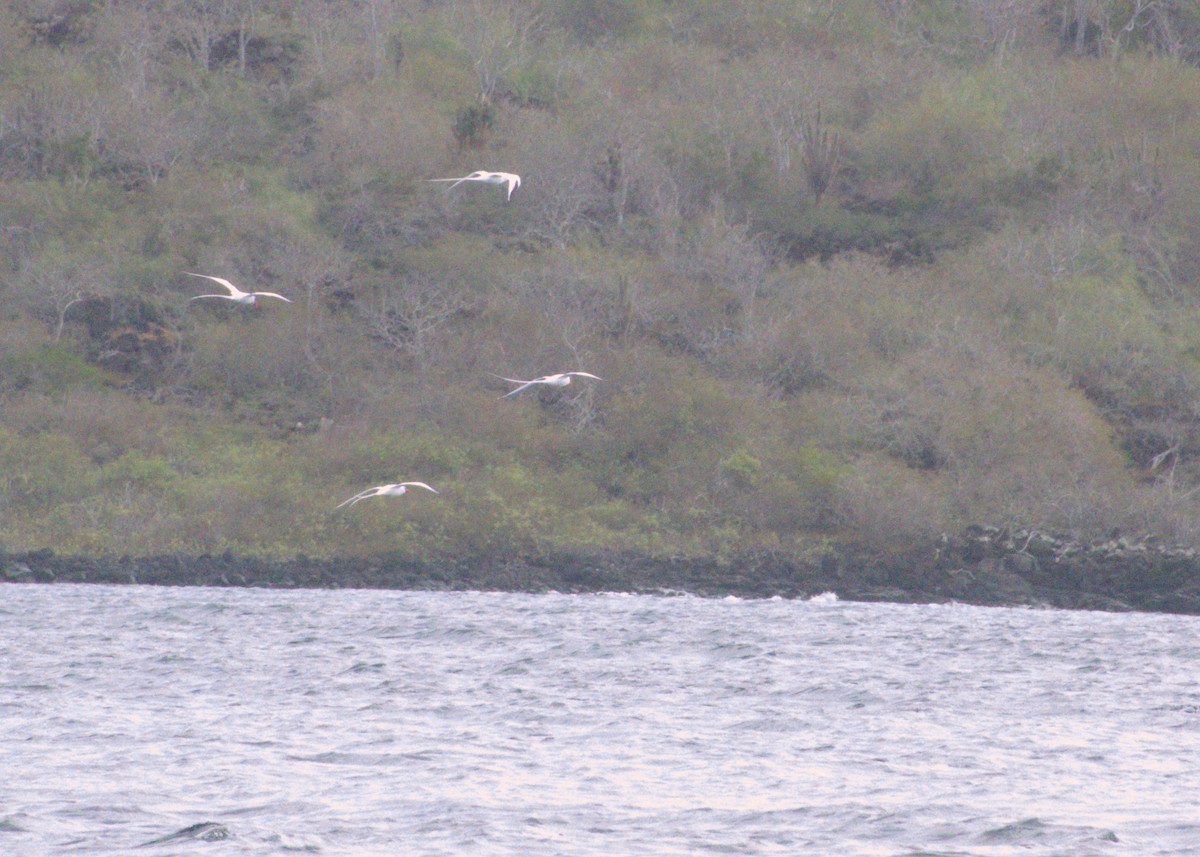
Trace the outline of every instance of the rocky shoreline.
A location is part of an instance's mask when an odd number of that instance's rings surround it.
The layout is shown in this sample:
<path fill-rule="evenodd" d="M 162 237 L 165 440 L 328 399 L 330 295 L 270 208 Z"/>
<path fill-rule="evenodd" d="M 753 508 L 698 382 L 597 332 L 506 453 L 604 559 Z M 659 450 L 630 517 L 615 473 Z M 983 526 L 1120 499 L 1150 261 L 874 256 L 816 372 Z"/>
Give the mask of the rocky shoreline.
<path fill-rule="evenodd" d="M 813 559 L 803 562 L 762 554 L 731 561 L 653 558 L 623 554 L 568 554 L 535 558 L 479 557 L 422 562 L 386 555 L 367 558 L 269 560 L 231 555 L 116 557 L 60 556 L 49 550 L 0 554 L 0 583 L 91 583 L 187 586 L 251 586 L 269 588 L 362 588 L 576 593 L 610 591 L 719 596 L 803 598 L 830 591 L 845 600 L 1047 607 L 1115 611 L 1145 611 L 1200 615 L 1200 552 L 1158 545 L 1150 538 L 1136 542 L 1120 538 L 1089 544 L 1035 531 L 972 526 L 959 536 L 944 536 L 933 545 L 886 555 L 849 546 L 832 546 Z"/>

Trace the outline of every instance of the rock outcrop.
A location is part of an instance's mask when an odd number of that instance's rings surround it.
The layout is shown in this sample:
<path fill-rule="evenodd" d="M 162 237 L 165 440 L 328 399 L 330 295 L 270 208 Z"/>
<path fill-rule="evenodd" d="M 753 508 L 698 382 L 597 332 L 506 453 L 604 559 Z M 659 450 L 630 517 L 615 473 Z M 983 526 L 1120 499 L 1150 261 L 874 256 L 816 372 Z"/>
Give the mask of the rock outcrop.
<path fill-rule="evenodd" d="M 886 555 L 850 546 L 831 546 L 804 562 L 762 553 L 722 563 L 713 559 L 655 558 L 617 553 L 573 554 L 537 557 L 487 556 L 420 562 L 396 555 L 338 559 L 298 557 L 282 560 L 223 555 L 128 557 L 60 556 L 48 550 L 0 555 L 0 582 L 126 583 L 181 586 L 250 586 L 280 588 L 389 588 L 393 589 L 593 592 L 602 591 L 754 597 L 806 597 L 830 591 L 847 600 L 914 602 L 958 602 L 1002 606 L 1031 606 L 1118 611 L 1140 610 L 1200 615 L 1200 555 L 1195 550 L 1158 545 L 1153 539 L 1129 540 L 1121 537 L 1090 544 L 1037 531 L 973 526 L 956 536 L 945 535 L 933 545 Z"/>

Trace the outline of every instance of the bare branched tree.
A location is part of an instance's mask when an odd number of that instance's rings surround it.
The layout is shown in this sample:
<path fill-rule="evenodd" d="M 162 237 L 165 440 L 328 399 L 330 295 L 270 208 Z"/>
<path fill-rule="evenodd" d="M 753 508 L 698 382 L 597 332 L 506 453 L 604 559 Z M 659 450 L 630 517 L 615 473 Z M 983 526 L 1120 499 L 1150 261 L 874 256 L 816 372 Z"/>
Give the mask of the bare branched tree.
<path fill-rule="evenodd" d="M 328 354 L 331 339 L 336 338 L 326 330 L 330 320 L 325 303 L 329 296 L 345 286 L 351 274 L 351 261 L 347 254 L 332 242 L 315 244 L 309 239 L 293 238 L 284 242 L 271 253 L 270 266 L 280 282 L 289 284 L 287 288 L 294 296 L 296 288 L 302 290 L 303 344 L 305 356 L 314 371 L 323 376 L 330 390 L 335 386 L 336 369 L 330 367 L 336 360 Z"/>
<path fill-rule="evenodd" d="M 1153 7 L 1148 24 L 1149 38 L 1156 49 L 1175 59 L 1195 64 L 1200 60 L 1200 16 L 1187 0 L 1173 0 L 1157 4 Z"/>
<path fill-rule="evenodd" d="M 49 258 L 28 260 L 18 276 L 19 291 L 24 293 L 32 311 L 46 319 L 52 329 L 55 343 L 60 341 L 65 327 L 67 312 L 85 299 L 110 292 L 105 263 L 99 259 L 86 259 L 64 260 Z"/>
<path fill-rule="evenodd" d="M 1039 0 L 960 0 L 960 8 L 969 25 L 974 42 L 981 54 L 994 56 L 1003 61 L 1012 48 L 1030 39 L 1034 39 L 1039 28 L 1043 25 L 1044 3 Z"/>
<path fill-rule="evenodd" d="M 1152 26 L 1152 19 L 1155 12 L 1171 4 L 1170 0 L 1132 0 L 1132 2 L 1112 3 L 1101 2 L 1097 4 L 1100 14 L 1102 39 L 1106 42 L 1111 58 L 1115 63 L 1134 39 L 1136 34 Z"/>
<path fill-rule="evenodd" d="M 799 118 L 817 98 L 816 92 L 822 88 L 820 83 L 812 81 L 813 67 L 794 57 L 765 52 L 754 64 L 739 72 L 735 98 L 746 106 L 749 114 L 742 123 L 762 130 L 765 140 L 756 144 L 761 147 L 765 141 L 776 178 L 783 180 L 791 174 L 796 153 L 802 149 L 803 141 Z"/>
<path fill-rule="evenodd" d="M 527 6 L 515 3 L 487 2 L 480 0 L 466 0 L 449 4 L 448 12 L 452 31 L 459 34 L 478 81 L 481 101 L 491 102 L 509 74 L 527 61 L 529 50 L 543 26 L 541 15 Z"/>
<path fill-rule="evenodd" d="M 174 37 L 187 53 L 195 65 L 203 72 L 210 70 L 212 65 L 212 48 L 218 37 L 221 27 L 228 21 L 228 11 L 225 3 L 214 0 L 175 0 L 168 8 L 167 19 Z"/>
<path fill-rule="evenodd" d="M 522 145 L 521 160 L 536 165 L 536 173 L 531 170 L 526 173 L 527 182 L 521 187 L 522 205 L 527 213 L 525 235 L 545 242 L 555 247 L 565 247 L 579 230 L 588 226 L 592 219 L 592 213 L 603 208 L 606 194 L 599 171 L 586 168 L 588 164 L 600 163 L 601 156 L 585 142 L 563 132 L 561 128 L 539 116 L 529 116 L 529 135 Z"/>
<path fill-rule="evenodd" d="M 693 241 L 693 249 L 685 255 L 687 274 L 694 279 L 708 279 L 714 282 L 726 293 L 735 297 L 744 336 L 755 326 L 759 297 L 770 271 L 770 260 L 760 240 L 752 233 L 749 223 L 736 221 L 728 215 L 723 205 L 717 203 L 700 224 Z"/>
<path fill-rule="evenodd" d="M 396 352 L 411 360 L 420 374 L 424 374 L 435 359 L 438 336 L 453 320 L 475 309 L 476 302 L 453 284 L 420 275 L 413 275 L 399 282 L 380 289 L 363 307 L 364 319 L 371 334 Z"/>
<path fill-rule="evenodd" d="M 1145 40 L 1158 49 L 1170 54 L 1182 47 L 1175 41 L 1177 14 L 1180 8 L 1178 0 L 1063 0 L 1058 8 L 1061 42 L 1071 45 L 1071 50 L 1077 55 L 1092 53 L 1107 55 L 1115 63 L 1132 44 Z"/>
<path fill-rule="evenodd" d="M 602 209 L 607 207 L 618 229 L 623 229 L 631 209 L 639 207 L 639 188 L 644 178 L 643 167 L 653 134 L 652 120 L 648 120 L 610 90 L 604 93 L 583 134 L 603 146 L 602 151 L 590 153 L 599 193 L 605 198 L 607 205 L 597 207 L 600 218 L 607 219 Z"/>

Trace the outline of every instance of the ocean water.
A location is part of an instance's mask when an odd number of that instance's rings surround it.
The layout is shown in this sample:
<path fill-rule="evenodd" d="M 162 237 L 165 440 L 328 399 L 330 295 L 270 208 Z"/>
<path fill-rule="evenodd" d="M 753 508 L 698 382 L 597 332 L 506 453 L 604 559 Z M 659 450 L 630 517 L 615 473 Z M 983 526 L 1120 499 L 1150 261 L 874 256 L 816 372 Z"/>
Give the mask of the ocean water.
<path fill-rule="evenodd" d="M 1179 616 L 847 603 L 834 599 L 751 601 L 675 597 L 0 585 L 0 854 L 5 855 L 560 855 L 1194 855 L 1200 846 L 1200 619 Z"/>

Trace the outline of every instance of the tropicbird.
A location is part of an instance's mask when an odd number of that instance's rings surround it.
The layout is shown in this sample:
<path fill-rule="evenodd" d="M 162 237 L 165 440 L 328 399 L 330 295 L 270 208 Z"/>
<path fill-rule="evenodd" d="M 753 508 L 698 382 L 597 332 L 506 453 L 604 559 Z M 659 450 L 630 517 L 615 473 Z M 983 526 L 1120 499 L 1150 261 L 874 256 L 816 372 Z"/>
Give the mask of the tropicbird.
<path fill-rule="evenodd" d="M 476 171 L 465 177 L 428 179 L 425 181 L 438 182 L 454 182 L 447 190 L 452 189 L 462 182 L 469 181 L 477 181 L 497 185 L 507 185 L 507 199 L 510 200 L 514 189 L 520 186 L 521 182 L 520 176 L 516 174 L 501 172 Z"/>
<path fill-rule="evenodd" d="M 434 493 L 441 493 L 423 482 L 404 482 L 378 486 L 367 489 L 342 502 L 335 508 L 339 509 L 345 506 L 351 506 L 362 500 L 379 496 L 399 496 L 405 494 L 410 486 L 423 488 Z"/>
<path fill-rule="evenodd" d="M 266 292 L 244 292 L 228 281 L 222 278 L 188 272 L 182 272 L 188 275 L 211 280 L 223 286 L 229 291 L 229 295 L 221 294 L 212 294 L 200 295 L 190 298 L 190 300 L 205 298 L 217 298 L 229 300 L 244 305 L 254 305 L 259 296 L 276 298 L 291 303 L 290 299 L 276 293 Z"/>
<path fill-rule="evenodd" d="M 585 377 L 603 381 L 599 376 L 583 371 L 568 372 L 544 376 L 528 381 L 497 376 L 503 380 L 521 385 L 500 398 L 506 398 L 514 395 L 534 385 L 542 384 L 555 387 L 564 387 L 570 384 L 573 376 Z"/>

